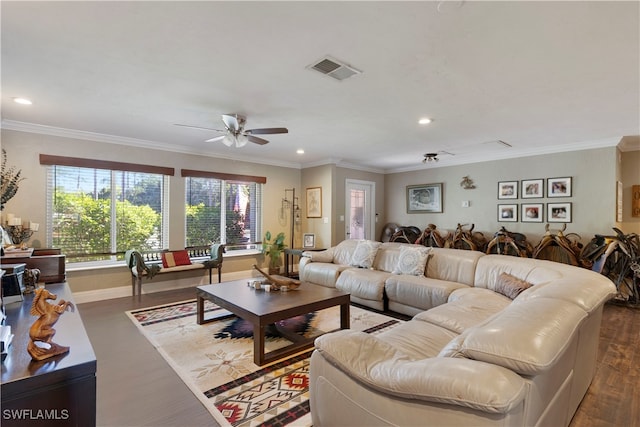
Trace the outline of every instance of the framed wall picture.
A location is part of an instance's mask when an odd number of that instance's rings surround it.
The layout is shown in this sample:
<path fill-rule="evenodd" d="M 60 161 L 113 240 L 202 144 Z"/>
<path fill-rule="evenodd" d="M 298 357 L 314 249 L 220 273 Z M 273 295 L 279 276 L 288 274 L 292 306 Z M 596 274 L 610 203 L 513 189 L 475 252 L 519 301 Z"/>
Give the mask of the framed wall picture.
<path fill-rule="evenodd" d="M 554 197 L 572 197 L 572 177 L 563 177 L 561 178 L 547 178 L 547 197 L 551 198 Z"/>
<path fill-rule="evenodd" d="M 572 203 L 569 202 L 565 203 L 547 203 L 547 222 L 558 222 L 565 223 L 572 222 Z"/>
<path fill-rule="evenodd" d="M 498 204 L 498 222 L 518 222 L 518 204 Z"/>
<path fill-rule="evenodd" d="M 521 180 L 521 198 L 542 198 L 544 190 L 544 179 L 532 179 L 528 180 Z"/>
<path fill-rule="evenodd" d="M 306 204 L 307 218 L 322 218 L 322 189 L 323 188 L 319 187 L 306 188 Z"/>
<path fill-rule="evenodd" d="M 498 183 L 498 199 L 518 199 L 518 181 L 503 181 Z"/>
<path fill-rule="evenodd" d="M 544 205 L 541 203 L 537 203 L 533 204 L 521 204 L 521 222 L 543 222 L 544 210 Z"/>
<path fill-rule="evenodd" d="M 406 187 L 406 195 L 407 213 L 439 213 L 443 211 L 442 198 L 442 183 L 429 184 L 411 185 Z"/>
<path fill-rule="evenodd" d="M 303 248 L 306 249 L 314 249 L 315 247 L 315 234 L 311 233 L 304 233 L 303 236 Z"/>

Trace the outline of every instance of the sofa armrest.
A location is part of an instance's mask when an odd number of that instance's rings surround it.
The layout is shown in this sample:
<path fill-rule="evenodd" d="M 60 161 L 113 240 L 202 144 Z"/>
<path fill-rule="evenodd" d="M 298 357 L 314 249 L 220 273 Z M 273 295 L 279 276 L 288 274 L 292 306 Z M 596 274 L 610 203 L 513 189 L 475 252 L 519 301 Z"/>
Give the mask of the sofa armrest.
<path fill-rule="evenodd" d="M 459 358 L 447 358 L 441 357 L 413 360 L 384 342 L 366 333 L 350 330 L 344 330 L 320 336 L 315 343 L 316 349 L 327 360 L 346 374 L 358 381 L 382 393 L 409 399 L 414 399 L 462 406 L 489 413 L 507 413 L 520 404 L 524 399 L 526 388 L 525 380 L 508 369 L 488 363 Z"/>

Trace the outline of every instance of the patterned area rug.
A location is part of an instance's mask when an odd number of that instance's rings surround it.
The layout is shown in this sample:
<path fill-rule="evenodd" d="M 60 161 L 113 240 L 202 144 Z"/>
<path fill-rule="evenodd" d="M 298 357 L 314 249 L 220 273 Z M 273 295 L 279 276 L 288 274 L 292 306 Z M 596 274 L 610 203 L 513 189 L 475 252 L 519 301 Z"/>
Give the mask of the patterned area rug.
<path fill-rule="evenodd" d="M 234 316 L 203 325 L 196 324 L 196 301 L 192 300 L 125 312 L 221 425 L 226 426 L 260 426 L 311 425 L 308 390 L 310 350 L 262 367 L 253 364 L 253 349 L 252 326 L 247 322 Z M 339 306 L 286 320 L 280 323 L 308 337 L 312 337 L 339 328 Z M 397 326 L 403 321 L 352 306 L 350 310 L 351 328 L 375 334 Z M 288 345 L 289 341 L 279 336 L 275 328 L 267 334 L 265 346 L 268 352 Z M 231 314 L 212 303 L 205 302 L 206 317 Z"/>

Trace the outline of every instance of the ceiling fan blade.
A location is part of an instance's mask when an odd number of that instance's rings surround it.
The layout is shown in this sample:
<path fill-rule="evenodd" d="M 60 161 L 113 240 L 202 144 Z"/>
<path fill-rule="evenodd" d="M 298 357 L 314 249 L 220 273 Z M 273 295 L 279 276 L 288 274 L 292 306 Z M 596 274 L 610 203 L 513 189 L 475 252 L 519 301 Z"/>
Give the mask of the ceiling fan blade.
<path fill-rule="evenodd" d="M 247 139 L 252 142 L 261 145 L 265 145 L 265 144 L 269 143 L 269 141 L 261 138 L 250 135 L 246 135 Z"/>
<path fill-rule="evenodd" d="M 207 140 L 204 142 L 215 142 L 223 140 L 226 136 L 227 135 L 221 135 L 223 136 L 218 136 Z"/>
<path fill-rule="evenodd" d="M 248 134 L 279 134 L 288 133 L 288 129 L 286 128 L 263 128 L 261 129 L 254 129 L 246 130 L 245 133 Z"/>
<path fill-rule="evenodd" d="M 225 125 L 228 129 L 232 131 L 236 131 L 240 130 L 240 123 L 238 115 L 236 115 L 222 114 L 222 119 Z"/>
<path fill-rule="evenodd" d="M 209 128 L 197 126 L 182 124 L 174 123 L 175 127 L 176 126 L 191 128 L 204 130 L 222 132 L 226 132 L 226 130 L 222 130 L 211 128 Z"/>

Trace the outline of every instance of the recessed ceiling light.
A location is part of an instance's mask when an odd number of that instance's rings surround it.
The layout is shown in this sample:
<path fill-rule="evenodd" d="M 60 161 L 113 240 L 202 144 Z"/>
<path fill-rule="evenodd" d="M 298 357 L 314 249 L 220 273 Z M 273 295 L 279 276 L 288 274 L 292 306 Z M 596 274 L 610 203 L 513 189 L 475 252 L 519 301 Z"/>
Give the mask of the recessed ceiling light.
<path fill-rule="evenodd" d="M 302 149 L 299 149 L 295 152 L 298 154 L 303 154 L 306 152 Z"/>
<path fill-rule="evenodd" d="M 430 118 L 422 118 L 420 119 L 419 119 L 418 123 L 423 125 L 431 123 L 433 120 Z"/>
<path fill-rule="evenodd" d="M 14 102 L 24 105 L 32 105 L 32 101 L 26 98 L 18 97 L 14 98 L 13 97 Z"/>

